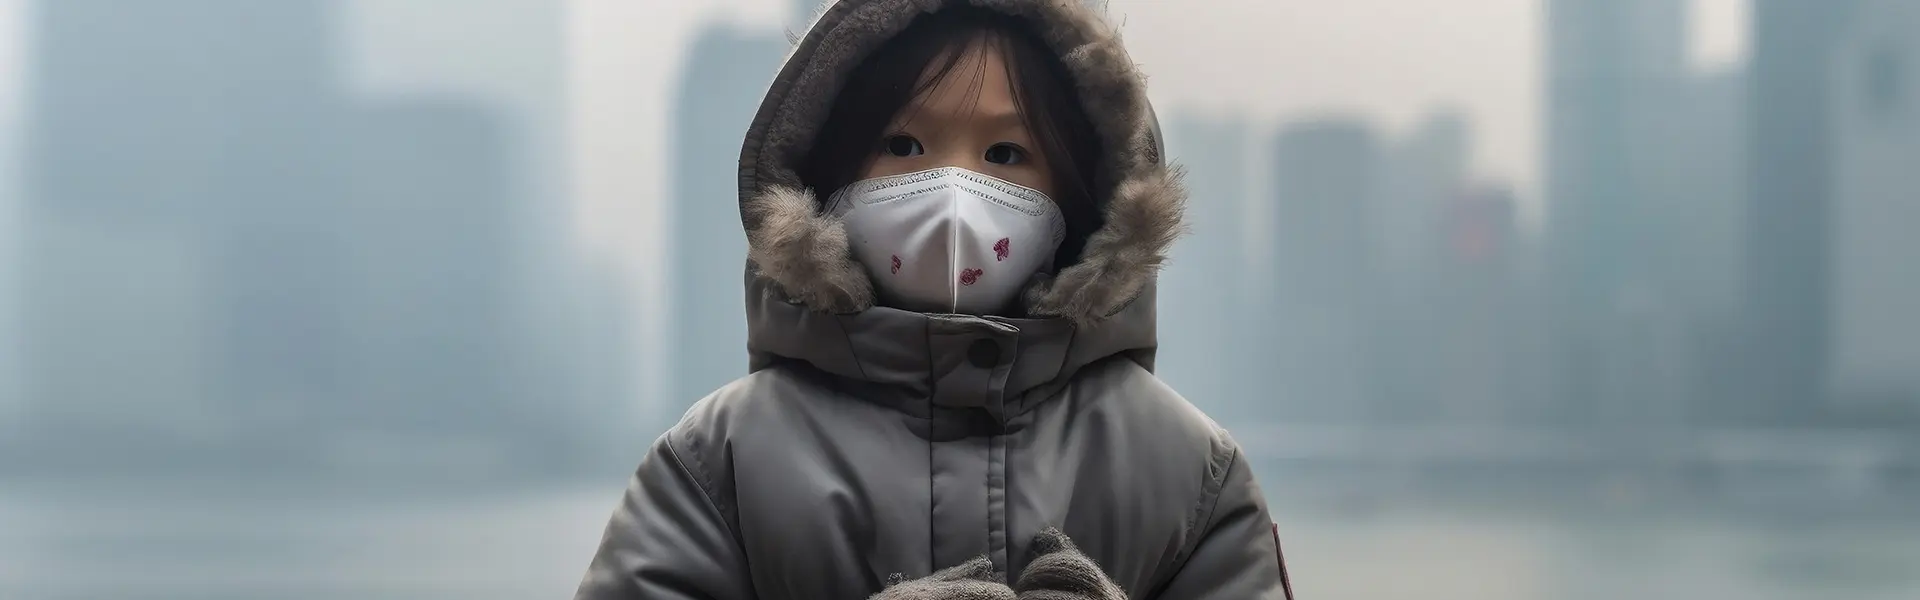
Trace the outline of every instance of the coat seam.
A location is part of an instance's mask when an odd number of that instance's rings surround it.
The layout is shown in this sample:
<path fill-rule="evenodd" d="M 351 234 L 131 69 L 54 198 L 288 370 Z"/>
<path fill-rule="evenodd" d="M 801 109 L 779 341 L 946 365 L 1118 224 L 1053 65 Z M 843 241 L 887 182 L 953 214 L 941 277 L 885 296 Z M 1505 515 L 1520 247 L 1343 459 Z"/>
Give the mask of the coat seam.
<path fill-rule="evenodd" d="M 841 332 L 843 339 L 846 343 L 848 354 L 852 359 L 856 368 L 860 372 L 862 380 L 871 380 L 864 368 L 864 362 L 859 355 L 857 348 L 859 347 L 853 342 L 851 334 L 848 330 L 842 317 L 836 316 L 834 320 L 837 329 Z"/>
<path fill-rule="evenodd" d="M 938 379 L 936 373 L 937 367 L 934 363 L 934 328 L 932 319 L 927 319 L 922 322 L 923 331 L 921 337 L 925 342 L 921 358 L 927 366 L 924 382 L 926 387 L 926 400 L 928 407 L 929 415 L 933 414 L 933 400 L 938 393 Z"/>
<path fill-rule="evenodd" d="M 1203 535 L 1216 524 L 1215 520 L 1218 516 L 1218 504 L 1220 499 L 1224 494 L 1224 486 L 1239 458 L 1239 450 L 1235 447 L 1228 457 L 1227 461 L 1218 478 L 1210 484 L 1213 486 L 1207 506 L 1206 512 L 1207 516 L 1203 527 L 1200 531 Z M 1197 539 L 1194 545 L 1198 544 Z"/>
<path fill-rule="evenodd" d="M 927 563 L 933 570 L 937 570 L 938 560 L 938 519 L 935 513 L 941 500 L 938 496 L 939 491 L 936 482 L 938 475 L 935 455 L 937 451 L 936 441 L 939 437 L 938 428 L 943 420 L 936 419 L 931 407 L 929 406 L 927 431 L 928 437 L 926 445 L 927 475 L 926 481 L 928 498 L 927 527 Z"/>
<path fill-rule="evenodd" d="M 1223 490 L 1225 482 L 1239 456 L 1238 447 L 1230 447 L 1226 457 L 1226 464 L 1215 474 L 1209 472 L 1209 479 L 1201 497 L 1197 500 L 1188 521 L 1189 539 L 1182 550 L 1176 562 L 1174 573 L 1181 571 L 1197 547 L 1213 524 L 1218 502 Z M 1211 458 L 1210 464 L 1221 457 L 1217 451 Z"/>
<path fill-rule="evenodd" d="M 1006 512 L 1005 435 L 993 435 L 988 437 L 988 469 L 987 520 L 989 551 L 992 556 L 999 559 L 998 568 L 1003 571 L 1010 570 L 1012 558 L 1008 547 L 1008 518 Z"/>
<path fill-rule="evenodd" d="M 691 478 L 700 490 L 702 498 L 720 518 L 720 523 L 741 553 L 743 563 L 747 561 L 744 542 L 729 518 L 729 509 L 725 507 L 723 502 L 717 500 L 711 490 L 712 484 L 710 473 L 696 448 L 694 457 L 695 467 L 689 467 L 670 437 L 665 440 L 664 446 L 675 465 L 685 474 Z M 699 473 L 694 472 L 696 467 Z"/>
<path fill-rule="evenodd" d="M 703 460 L 697 455 L 697 447 L 693 466 L 689 466 L 669 436 L 664 445 L 669 455 L 673 459 L 675 466 L 692 479 L 701 492 L 702 497 L 712 509 L 721 516 L 724 524 L 727 513 L 721 502 L 715 499 L 712 490 L 712 481 Z M 730 534 L 734 533 L 730 524 L 727 528 Z"/>

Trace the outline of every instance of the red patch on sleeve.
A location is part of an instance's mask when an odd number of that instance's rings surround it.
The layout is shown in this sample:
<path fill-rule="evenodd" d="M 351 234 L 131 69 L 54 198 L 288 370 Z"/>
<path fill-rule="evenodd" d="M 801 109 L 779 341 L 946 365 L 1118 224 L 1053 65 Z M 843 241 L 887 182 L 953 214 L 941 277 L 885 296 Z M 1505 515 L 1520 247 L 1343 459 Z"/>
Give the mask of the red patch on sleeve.
<path fill-rule="evenodd" d="M 1294 595 L 1291 589 L 1290 581 L 1278 532 L 1278 526 L 1276 522 L 1272 526 L 1272 532 L 1275 544 L 1276 555 L 1283 591 L 1287 600 L 1294 600 Z"/>

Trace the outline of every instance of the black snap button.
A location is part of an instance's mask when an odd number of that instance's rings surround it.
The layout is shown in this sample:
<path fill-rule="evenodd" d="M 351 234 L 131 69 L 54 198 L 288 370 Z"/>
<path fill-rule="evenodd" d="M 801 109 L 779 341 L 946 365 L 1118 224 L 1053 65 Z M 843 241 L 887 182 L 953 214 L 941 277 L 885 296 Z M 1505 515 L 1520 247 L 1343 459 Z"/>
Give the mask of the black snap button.
<path fill-rule="evenodd" d="M 989 339 L 980 339 L 971 344 L 968 351 L 969 362 L 976 367 L 984 369 L 990 369 L 998 365 L 1000 357 L 999 346 Z"/>

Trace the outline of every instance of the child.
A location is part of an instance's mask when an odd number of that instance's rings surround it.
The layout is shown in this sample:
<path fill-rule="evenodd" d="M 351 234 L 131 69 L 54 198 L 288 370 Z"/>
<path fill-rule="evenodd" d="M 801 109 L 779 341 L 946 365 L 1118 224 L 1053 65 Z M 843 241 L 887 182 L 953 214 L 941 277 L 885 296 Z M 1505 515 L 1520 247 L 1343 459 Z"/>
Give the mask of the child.
<path fill-rule="evenodd" d="M 779 72 L 750 127 L 741 156 L 741 205 L 750 247 L 747 280 L 750 374 L 702 400 L 644 456 L 576 597 L 597 600 L 1119 599 L 1238 600 L 1288 598 L 1272 522 L 1245 458 L 1228 435 L 1150 373 L 1155 349 L 1153 277 L 1179 230 L 1184 192 L 1163 159 L 1141 78 L 1111 29 L 1080 0 L 840 0 L 821 15 Z"/>

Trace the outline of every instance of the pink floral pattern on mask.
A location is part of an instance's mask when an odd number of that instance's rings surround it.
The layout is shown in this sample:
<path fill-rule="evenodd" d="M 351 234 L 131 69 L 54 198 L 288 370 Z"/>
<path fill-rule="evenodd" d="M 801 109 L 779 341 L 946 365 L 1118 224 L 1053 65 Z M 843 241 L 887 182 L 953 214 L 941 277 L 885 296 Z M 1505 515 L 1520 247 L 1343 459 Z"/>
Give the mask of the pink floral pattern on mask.
<path fill-rule="evenodd" d="M 973 268 L 963 269 L 959 280 L 962 285 L 970 286 L 975 284 L 983 273 L 982 269 Z"/>
<path fill-rule="evenodd" d="M 1005 261 L 1010 255 L 1010 238 L 1002 238 L 993 246 L 996 256 L 996 261 Z"/>
<path fill-rule="evenodd" d="M 891 261 L 891 273 L 896 275 L 900 271 L 902 264 L 900 257 L 897 254 L 892 256 Z"/>

